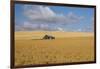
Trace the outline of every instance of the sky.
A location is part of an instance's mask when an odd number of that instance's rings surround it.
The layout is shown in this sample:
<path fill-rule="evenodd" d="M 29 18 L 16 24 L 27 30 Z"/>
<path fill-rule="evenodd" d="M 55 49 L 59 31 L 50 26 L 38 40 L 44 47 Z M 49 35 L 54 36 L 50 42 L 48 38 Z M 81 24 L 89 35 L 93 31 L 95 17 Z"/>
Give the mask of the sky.
<path fill-rule="evenodd" d="M 15 31 L 58 31 L 73 32 L 93 32 L 94 30 L 93 31 L 94 27 L 94 8 L 86 8 L 80 7 L 82 8 L 76 7 L 61 6 L 57 6 L 41 5 L 37 5 L 21 4 L 15 4 Z"/>

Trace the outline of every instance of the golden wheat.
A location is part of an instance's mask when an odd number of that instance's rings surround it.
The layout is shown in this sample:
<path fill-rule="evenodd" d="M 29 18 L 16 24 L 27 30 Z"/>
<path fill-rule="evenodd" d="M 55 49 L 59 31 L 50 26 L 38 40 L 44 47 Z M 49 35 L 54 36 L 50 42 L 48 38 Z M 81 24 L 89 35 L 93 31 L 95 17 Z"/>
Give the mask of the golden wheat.
<path fill-rule="evenodd" d="M 94 60 L 94 41 L 93 34 L 91 33 L 83 33 L 75 32 L 77 33 L 73 32 L 74 33 L 70 32 L 69 33 L 63 32 L 15 32 L 15 66 L 24 65 L 29 65 L 46 64 L 63 63 L 79 62 L 92 61 Z M 57 38 L 53 40 L 39 40 L 40 39 L 46 34 L 49 34 L 54 36 Z M 34 40 L 37 39 L 38 39 L 38 40 Z"/>

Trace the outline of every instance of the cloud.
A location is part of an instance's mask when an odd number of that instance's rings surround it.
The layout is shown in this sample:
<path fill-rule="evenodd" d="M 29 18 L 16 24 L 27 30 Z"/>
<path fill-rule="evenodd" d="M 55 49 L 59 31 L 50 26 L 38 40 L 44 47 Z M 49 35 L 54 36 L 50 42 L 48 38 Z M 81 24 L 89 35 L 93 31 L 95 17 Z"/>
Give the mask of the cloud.
<path fill-rule="evenodd" d="M 33 20 L 40 20 L 44 19 L 42 20 L 46 19 L 45 20 L 49 18 L 51 18 L 56 15 L 55 14 L 50 8 L 44 6 L 32 5 L 25 5 L 24 8 L 24 14 L 28 19 Z"/>
<path fill-rule="evenodd" d="M 60 31 L 64 31 L 63 28 L 60 27 L 56 28 Z"/>
<path fill-rule="evenodd" d="M 16 31 L 33 31 L 37 30 L 42 31 L 58 31 L 59 29 L 55 27 L 52 27 L 47 24 L 41 24 L 33 23 L 33 24 L 28 22 L 24 22 L 23 25 L 16 25 L 15 28 Z"/>
<path fill-rule="evenodd" d="M 51 8 L 47 6 L 33 5 L 25 5 L 24 8 L 24 14 L 26 18 L 27 16 L 28 20 L 33 21 L 34 24 L 34 22 L 41 23 L 75 23 L 79 22 L 82 18 L 81 16 L 78 16 L 71 12 L 67 14 L 66 15 L 62 13 L 63 14 L 60 13 L 58 14 L 51 9 L 49 9 Z"/>
<path fill-rule="evenodd" d="M 17 25 L 16 25 L 15 29 L 18 30 L 31 30 L 29 31 L 34 30 L 40 30 L 55 31 L 61 31 L 65 30 L 61 27 L 60 26 L 56 27 L 54 26 L 56 25 L 60 24 L 58 25 L 63 25 L 73 23 L 80 23 L 80 21 L 84 19 L 84 17 L 76 15 L 72 12 L 66 13 L 67 14 L 61 13 L 57 13 L 53 11 L 50 7 L 41 5 L 25 5 L 23 6 L 23 10 L 24 18 L 25 16 L 27 20 L 23 21 L 22 25 L 21 26 Z M 55 24 L 55 25 L 51 25 L 51 24 Z"/>
<path fill-rule="evenodd" d="M 72 12 L 69 12 L 66 17 L 67 19 L 68 17 L 68 21 L 72 23 L 79 23 L 80 21 L 84 19 L 84 18 L 85 17 L 76 15 Z M 78 21 L 79 21 L 79 22 L 78 22 Z"/>

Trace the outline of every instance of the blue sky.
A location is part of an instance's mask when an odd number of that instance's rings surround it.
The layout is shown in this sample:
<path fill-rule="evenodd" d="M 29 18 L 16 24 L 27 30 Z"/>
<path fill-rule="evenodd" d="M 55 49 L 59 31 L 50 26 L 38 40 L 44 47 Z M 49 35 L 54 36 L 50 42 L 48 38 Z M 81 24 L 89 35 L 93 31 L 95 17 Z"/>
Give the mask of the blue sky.
<path fill-rule="evenodd" d="M 54 6 L 40 5 L 36 5 L 20 4 L 16 4 L 15 7 L 15 31 L 38 31 L 42 30 L 43 31 L 63 31 L 74 32 L 72 31 L 77 32 L 93 32 L 94 24 L 93 26 L 94 22 L 94 8 L 84 8 L 74 7 Z"/>

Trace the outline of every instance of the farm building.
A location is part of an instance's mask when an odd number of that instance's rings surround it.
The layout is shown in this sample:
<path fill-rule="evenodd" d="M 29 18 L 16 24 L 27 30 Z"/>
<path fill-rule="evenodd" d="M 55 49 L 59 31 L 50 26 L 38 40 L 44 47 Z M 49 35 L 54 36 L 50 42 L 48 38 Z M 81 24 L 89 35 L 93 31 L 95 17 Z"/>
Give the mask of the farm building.
<path fill-rule="evenodd" d="M 45 39 L 55 39 L 55 37 L 48 35 L 46 35 L 42 38 Z"/>

